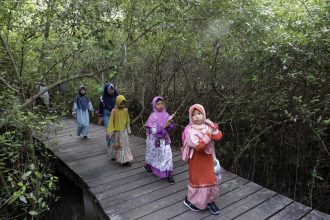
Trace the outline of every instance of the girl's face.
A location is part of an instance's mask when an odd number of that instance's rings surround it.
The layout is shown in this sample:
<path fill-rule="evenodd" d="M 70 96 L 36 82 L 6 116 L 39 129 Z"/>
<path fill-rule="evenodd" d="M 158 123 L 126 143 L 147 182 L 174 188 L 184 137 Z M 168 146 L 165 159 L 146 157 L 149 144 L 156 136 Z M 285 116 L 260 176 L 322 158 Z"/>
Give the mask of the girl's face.
<path fill-rule="evenodd" d="M 165 106 L 163 100 L 162 102 L 161 100 L 157 102 L 156 105 L 156 110 L 160 112 L 162 112 L 163 111 Z"/>
<path fill-rule="evenodd" d="M 111 95 L 115 94 L 114 93 L 114 88 L 112 87 L 111 86 L 108 90 L 108 94 Z"/>
<path fill-rule="evenodd" d="M 81 89 L 80 92 L 81 95 L 85 95 L 86 91 L 85 89 Z"/>
<path fill-rule="evenodd" d="M 118 107 L 120 109 L 124 108 L 126 104 L 126 101 L 122 101 Z"/>
<path fill-rule="evenodd" d="M 192 114 L 192 118 L 193 122 L 194 123 L 198 125 L 203 124 L 204 122 L 204 117 L 203 113 L 196 109 L 195 108 Z"/>

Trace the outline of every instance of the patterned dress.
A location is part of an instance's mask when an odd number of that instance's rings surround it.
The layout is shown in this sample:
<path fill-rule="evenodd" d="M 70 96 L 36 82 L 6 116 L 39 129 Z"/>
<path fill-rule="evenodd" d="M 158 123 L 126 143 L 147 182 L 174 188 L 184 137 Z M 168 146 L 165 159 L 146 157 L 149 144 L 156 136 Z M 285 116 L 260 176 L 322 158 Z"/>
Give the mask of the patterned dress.
<path fill-rule="evenodd" d="M 116 161 L 122 164 L 128 163 L 134 159 L 129 146 L 129 142 L 128 133 L 130 133 L 130 119 L 127 108 L 119 108 L 120 104 L 124 101 L 126 101 L 125 96 L 119 95 L 116 99 L 116 107 L 111 112 L 107 132 L 109 134 L 110 140 L 108 146 L 107 155 L 112 159 L 116 159 Z"/>
<path fill-rule="evenodd" d="M 111 138 L 107 153 L 107 154 L 111 159 L 115 159 L 118 162 L 122 164 L 129 162 L 133 160 L 133 157 L 129 147 L 128 133 L 126 129 L 123 131 L 115 131 Z"/>
<path fill-rule="evenodd" d="M 151 128 L 147 126 L 146 153 L 146 162 L 145 167 L 150 168 L 153 174 L 162 178 L 166 178 L 172 176 L 173 167 L 172 154 L 170 143 L 170 138 L 168 132 L 174 128 L 174 124 L 172 123 L 168 128 L 157 129 L 157 125 L 155 124 Z"/>

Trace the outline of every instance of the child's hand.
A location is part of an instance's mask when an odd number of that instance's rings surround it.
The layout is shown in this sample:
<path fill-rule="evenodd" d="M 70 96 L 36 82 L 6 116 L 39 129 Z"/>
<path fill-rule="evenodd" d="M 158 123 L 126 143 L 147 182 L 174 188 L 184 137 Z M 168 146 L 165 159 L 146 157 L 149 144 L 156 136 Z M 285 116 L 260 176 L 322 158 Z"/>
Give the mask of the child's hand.
<path fill-rule="evenodd" d="M 210 134 L 211 136 L 213 132 L 213 130 L 209 125 L 206 132 Z"/>
<path fill-rule="evenodd" d="M 173 121 L 174 120 L 167 120 L 165 124 L 165 128 L 169 127 L 170 125 Z"/>
<path fill-rule="evenodd" d="M 72 115 L 75 119 L 76 117 L 76 112 L 72 112 Z"/>
<path fill-rule="evenodd" d="M 128 130 L 128 135 L 131 135 L 131 130 Z"/>
<path fill-rule="evenodd" d="M 176 114 L 176 112 L 174 113 L 173 114 L 169 116 L 168 121 L 172 121 Z"/>
<path fill-rule="evenodd" d="M 206 118 L 205 123 L 212 127 L 214 127 L 214 123 L 209 119 L 207 119 Z"/>

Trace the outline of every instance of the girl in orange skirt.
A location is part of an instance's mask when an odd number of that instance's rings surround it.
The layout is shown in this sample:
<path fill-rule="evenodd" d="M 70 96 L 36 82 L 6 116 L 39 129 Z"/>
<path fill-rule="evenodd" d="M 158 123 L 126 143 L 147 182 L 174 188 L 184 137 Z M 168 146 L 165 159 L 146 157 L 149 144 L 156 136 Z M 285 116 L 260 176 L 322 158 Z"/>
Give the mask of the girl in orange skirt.
<path fill-rule="evenodd" d="M 199 104 L 195 104 L 189 108 L 189 114 L 190 124 L 186 127 L 182 136 L 184 137 L 183 148 L 183 159 L 188 160 L 189 172 L 188 194 L 184 202 L 187 207 L 194 211 L 199 211 L 209 207 L 212 214 L 219 214 L 219 209 L 214 201 L 219 195 L 219 189 L 217 179 L 214 172 L 214 162 L 216 158 L 215 152 L 214 141 L 220 140 L 222 137 L 222 133 L 218 129 L 218 125 L 206 118 L 204 107 Z"/>

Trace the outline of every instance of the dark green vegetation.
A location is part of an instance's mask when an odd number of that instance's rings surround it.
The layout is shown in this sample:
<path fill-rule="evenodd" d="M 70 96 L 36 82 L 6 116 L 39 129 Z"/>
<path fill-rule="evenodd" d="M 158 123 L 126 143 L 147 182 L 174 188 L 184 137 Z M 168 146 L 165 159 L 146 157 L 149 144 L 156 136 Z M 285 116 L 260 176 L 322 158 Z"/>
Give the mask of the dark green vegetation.
<path fill-rule="evenodd" d="M 210 118 L 220 124 L 225 134 L 224 141 L 217 146 L 222 164 L 236 173 L 315 208 L 329 213 L 330 186 L 329 182 L 330 156 L 329 142 L 330 110 L 329 62 L 330 54 L 330 0 L 311 0 L 281 1 L 255 0 L 249 1 L 219 0 L 134 1 L 118 0 L 70 1 L 58 0 L 38 1 L 30 0 L 12 1 L 6 0 L 0 2 L 0 117 L 0 187 L 0 218 L 41 216 L 53 198 L 57 180 L 53 173 L 49 157 L 32 138 L 32 133 L 56 119 L 49 113 L 50 109 L 60 115 L 68 114 L 77 87 L 82 84 L 87 86 L 87 92 L 96 107 L 98 95 L 95 91 L 103 81 L 114 81 L 120 93 L 125 94 L 128 98 L 135 129 L 143 134 L 143 125 L 150 111 L 149 103 L 154 95 L 163 95 L 168 103 L 168 109 L 172 112 L 179 109 L 176 117 L 177 129 L 173 135 L 178 141 L 182 127 L 187 123 L 187 107 L 196 102 L 204 105 Z M 48 85 L 51 96 L 50 106 L 39 104 L 39 85 Z"/>

